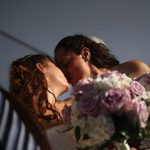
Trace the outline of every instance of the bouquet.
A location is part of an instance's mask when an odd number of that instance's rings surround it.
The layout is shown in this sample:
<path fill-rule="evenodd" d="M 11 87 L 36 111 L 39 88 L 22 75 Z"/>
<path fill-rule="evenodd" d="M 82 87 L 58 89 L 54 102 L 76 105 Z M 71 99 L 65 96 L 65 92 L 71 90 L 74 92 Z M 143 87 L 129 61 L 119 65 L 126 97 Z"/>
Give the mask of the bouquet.
<path fill-rule="evenodd" d="M 72 131 L 74 139 L 76 140 L 76 145 L 77 149 L 82 150 L 99 150 L 107 148 L 108 149 L 112 147 L 117 149 L 126 150 L 130 149 L 129 145 L 134 146 L 137 142 L 150 137 L 148 130 L 150 127 L 149 119 L 150 91 L 150 74 L 147 74 L 133 80 L 127 76 L 116 71 L 108 71 L 94 78 L 83 79 L 78 82 L 74 88 L 75 99 L 71 107 L 65 106 L 63 110 L 64 122 Z"/>

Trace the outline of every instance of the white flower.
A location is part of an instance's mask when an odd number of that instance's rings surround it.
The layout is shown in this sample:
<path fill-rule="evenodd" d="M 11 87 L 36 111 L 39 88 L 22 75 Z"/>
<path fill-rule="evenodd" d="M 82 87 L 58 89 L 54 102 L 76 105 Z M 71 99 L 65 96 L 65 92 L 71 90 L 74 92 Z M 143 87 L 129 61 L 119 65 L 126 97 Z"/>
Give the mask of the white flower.
<path fill-rule="evenodd" d="M 146 98 L 150 98 L 150 91 L 149 91 L 147 92 L 146 93 Z"/>
<path fill-rule="evenodd" d="M 113 121 L 110 116 L 106 115 L 99 115 L 99 116 L 95 118 L 93 117 L 88 116 L 87 118 L 86 125 L 84 125 L 87 127 L 82 130 L 82 135 L 87 134 L 89 137 L 89 139 L 85 140 L 83 138 L 79 141 L 79 145 L 78 146 L 85 148 L 87 146 L 89 147 L 95 145 L 101 145 L 105 143 L 106 141 L 110 139 L 113 134 L 114 134 L 115 130 L 114 126 Z"/>
<path fill-rule="evenodd" d="M 112 88 L 125 88 L 129 87 L 130 83 L 132 80 L 132 79 L 128 77 L 124 74 L 122 74 L 120 78 L 118 75 L 114 74 L 110 75 L 112 76 L 101 78 L 101 76 L 98 76 L 94 81 L 94 87 L 99 91 L 103 91 L 110 90 Z"/>

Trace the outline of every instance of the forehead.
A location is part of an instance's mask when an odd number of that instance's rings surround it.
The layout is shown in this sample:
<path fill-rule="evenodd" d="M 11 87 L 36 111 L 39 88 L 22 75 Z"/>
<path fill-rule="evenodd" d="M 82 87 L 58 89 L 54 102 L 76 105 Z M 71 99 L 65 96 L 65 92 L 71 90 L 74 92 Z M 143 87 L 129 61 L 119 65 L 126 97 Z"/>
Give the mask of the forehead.
<path fill-rule="evenodd" d="M 66 59 L 72 58 L 72 57 L 76 55 L 74 51 L 66 51 L 62 49 L 60 49 L 56 51 L 55 54 L 55 59 L 56 63 L 61 62 Z"/>

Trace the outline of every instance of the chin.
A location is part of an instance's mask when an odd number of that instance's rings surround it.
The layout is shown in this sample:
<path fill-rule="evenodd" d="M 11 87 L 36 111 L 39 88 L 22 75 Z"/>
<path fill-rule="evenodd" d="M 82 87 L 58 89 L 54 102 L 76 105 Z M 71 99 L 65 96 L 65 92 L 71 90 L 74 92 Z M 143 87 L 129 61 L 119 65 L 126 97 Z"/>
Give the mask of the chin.
<path fill-rule="evenodd" d="M 77 82 L 78 81 L 74 81 L 70 82 L 73 87 Z"/>
<path fill-rule="evenodd" d="M 66 85 L 65 92 L 67 92 L 70 88 L 70 84 L 68 82 Z"/>
<path fill-rule="evenodd" d="M 70 87 L 70 86 L 67 82 L 65 85 L 64 84 L 60 94 L 61 95 L 68 91 L 69 91 Z"/>

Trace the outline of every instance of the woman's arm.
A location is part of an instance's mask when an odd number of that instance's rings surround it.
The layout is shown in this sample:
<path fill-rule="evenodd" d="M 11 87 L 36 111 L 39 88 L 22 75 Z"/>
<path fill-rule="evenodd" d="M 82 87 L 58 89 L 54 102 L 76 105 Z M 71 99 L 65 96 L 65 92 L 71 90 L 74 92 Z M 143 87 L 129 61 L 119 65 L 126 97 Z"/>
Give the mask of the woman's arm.
<path fill-rule="evenodd" d="M 112 70 L 117 70 L 122 73 L 126 73 L 129 77 L 134 78 L 139 76 L 145 73 L 150 72 L 150 67 L 142 61 L 140 60 L 133 60 L 126 62 L 118 65 L 113 68 Z"/>

